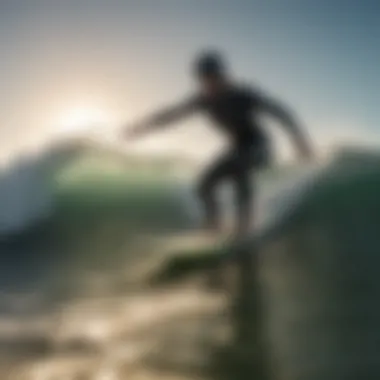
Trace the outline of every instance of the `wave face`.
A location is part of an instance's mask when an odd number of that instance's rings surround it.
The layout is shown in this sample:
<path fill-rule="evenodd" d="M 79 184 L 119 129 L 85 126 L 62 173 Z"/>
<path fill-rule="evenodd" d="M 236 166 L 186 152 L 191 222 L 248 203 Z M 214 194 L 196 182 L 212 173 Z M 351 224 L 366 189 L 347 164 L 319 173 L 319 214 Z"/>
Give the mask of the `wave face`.
<path fill-rule="evenodd" d="M 82 257 L 84 262 L 97 255 L 100 260 L 114 250 L 114 246 L 126 246 L 140 235 L 167 236 L 194 229 L 200 223 L 201 215 L 197 202 L 192 193 L 194 176 L 192 170 L 182 170 L 178 162 L 143 160 L 118 154 L 113 151 L 76 141 L 52 147 L 38 156 L 23 158 L 2 173 L 0 184 L 0 244 L 2 267 L 6 273 L 1 280 L 11 284 L 25 284 L 37 278 L 43 279 L 62 263 L 66 265 L 74 257 Z M 259 227 L 267 228 L 274 224 L 291 209 L 296 207 L 297 201 L 320 171 L 320 167 L 299 166 L 284 169 L 278 168 L 262 173 L 258 180 L 258 202 L 257 217 Z M 365 161 L 369 154 L 355 151 L 345 153 L 335 160 L 337 167 L 344 167 L 346 162 Z M 228 214 L 231 210 L 231 203 L 228 193 L 224 200 Z M 24 268 L 29 274 L 21 273 L 18 263 L 21 259 L 27 264 Z"/>
<path fill-rule="evenodd" d="M 126 206 L 132 221 L 138 222 L 139 214 L 147 225 L 156 217 L 156 225 L 164 226 L 165 216 L 157 214 L 159 204 L 161 205 L 163 214 L 168 201 L 172 199 L 172 207 L 166 208 L 166 214 L 170 213 L 170 209 L 176 208 L 180 216 L 188 199 L 180 189 L 182 188 L 171 173 L 170 163 L 161 160 L 148 162 L 131 157 L 126 157 L 100 147 L 87 145 L 77 141 L 70 141 L 54 146 L 38 155 L 19 157 L 0 173 L 0 235 L 7 236 L 26 233 L 43 222 L 52 221 L 64 205 L 71 207 L 75 202 L 75 206 L 88 212 L 92 209 L 121 208 Z M 140 228 L 145 225 L 140 223 Z"/>
<path fill-rule="evenodd" d="M 47 288 L 46 281 L 67 281 L 68 273 L 74 276 L 75 267 L 80 268 L 79 262 L 88 267 L 93 261 L 107 265 L 120 259 L 122 255 L 135 254 L 130 246 L 141 236 L 156 236 L 192 229 L 197 222 L 192 202 L 188 196 L 188 192 L 174 174 L 169 163 L 162 161 L 151 162 L 124 156 L 99 148 L 76 142 L 53 147 L 39 156 L 25 158 L 8 167 L 0 177 L 0 286 L 20 291 Z"/>
<path fill-rule="evenodd" d="M 42 223 L 55 223 L 63 214 L 67 215 L 80 213 L 84 215 L 101 214 L 112 214 L 116 209 L 124 213 L 123 220 L 131 231 L 138 232 L 145 229 L 177 230 L 192 228 L 200 223 L 201 213 L 193 193 L 194 172 L 187 167 L 183 170 L 177 163 L 161 160 L 155 162 L 149 159 L 145 161 L 74 141 L 55 146 L 37 156 L 20 158 L 0 174 L 0 236 L 7 236 L 27 234 Z M 320 165 L 300 165 L 284 168 L 276 168 L 260 174 L 256 184 L 258 204 L 256 217 L 259 227 L 266 228 L 274 223 L 285 213 L 296 204 L 297 200 L 316 178 L 322 169 Z M 348 168 L 358 168 L 367 167 L 377 163 L 377 155 L 357 149 L 340 149 L 334 160 L 334 170 L 341 173 Z M 222 201 L 227 211 L 227 215 L 232 215 L 231 193 L 227 191 L 222 194 Z"/>
<path fill-rule="evenodd" d="M 157 161 L 132 157 L 127 157 L 114 151 L 80 141 L 67 141 L 53 146 L 37 155 L 20 157 L 0 173 L 0 235 L 5 236 L 26 233 L 43 222 L 54 219 L 58 209 L 62 210 L 63 205 L 70 205 L 69 198 L 80 208 L 89 209 L 117 207 L 118 201 L 131 218 L 130 224 L 136 223 L 142 228 L 147 224 L 165 227 L 164 216 L 174 208 L 183 220 L 188 219 L 183 226 L 199 224 L 200 220 L 200 210 L 192 192 L 194 176 L 194 170 L 186 163 L 182 164 L 171 160 L 158 159 Z M 270 213 L 268 205 L 276 199 L 276 205 L 281 203 L 280 198 L 287 198 L 287 194 L 292 193 L 299 182 L 299 178 L 306 179 L 308 168 L 291 168 L 285 171 L 277 169 L 267 172 L 259 181 L 259 203 L 265 211 L 261 213 L 260 220 Z M 169 224 L 177 218 L 172 215 L 165 220 Z M 224 202 L 229 208 L 231 203 L 229 197 L 225 197 Z M 162 204 L 163 216 L 159 212 L 157 204 Z M 137 223 L 140 214 L 146 222 Z M 145 207 L 139 207 L 138 202 L 145 203 Z M 176 230 L 182 226 L 174 222 Z M 167 202 L 172 199 L 170 208 Z M 273 209 L 277 212 L 277 206 Z"/>
<path fill-rule="evenodd" d="M 43 168 L 34 160 L 21 160 L 2 173 L 0 177 L 0 234 L 9 234 L 27 229 L 50 215 L 53 209 L 53 195 L 49 188 Z"/>
<path fill-rule="evenodd" d="M 261 274 L 263 294 L 266 304 L 266 331 L 279 379 L 288 378 L 303 380 L 362 378 L 371 379 L 380 378 L 380 362 L 378 354 L 379 328 L 379 313 L 380 281 L 378 273 L 380 246 L 380 236 L 377 229 L 380 224 L 380 154 L 356 150 L 344 150 L 337 155 L 332 163 L 318 173 L 308 187 L 298 198 L 273 228 L 273 234 L 263 247 Z"/>

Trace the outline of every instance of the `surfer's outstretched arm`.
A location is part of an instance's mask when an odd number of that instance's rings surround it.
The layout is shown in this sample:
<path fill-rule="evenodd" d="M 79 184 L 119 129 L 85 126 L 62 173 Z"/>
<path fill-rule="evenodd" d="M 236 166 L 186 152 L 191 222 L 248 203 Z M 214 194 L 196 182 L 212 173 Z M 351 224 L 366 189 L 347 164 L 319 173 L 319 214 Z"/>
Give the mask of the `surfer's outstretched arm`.
<path fill-rule="evenodd" d="M 260 108 L 266 113 L 272 116 L 280 121 L 280 122 L 293 139 L 300 153 L 304 156 L 311 158 L 313 155 L 313 151 L 310 143 L 308 138 L 306 134 L 300 126 L 295 117 L 287 108 L 272 99 L 264 97 L 260 97 Z"/>
<path fill-rule="evenodd" d="M 200 102 L 196 98 L 192 98 L 177 105 L 163 110 L 152 115 L 146 119 L 126 129 L 125 133 L 127 137 L 132 138 L 139 137 L 148 133 L 155 130 L 162 128 L 189 116 L 198 110 Z"/>

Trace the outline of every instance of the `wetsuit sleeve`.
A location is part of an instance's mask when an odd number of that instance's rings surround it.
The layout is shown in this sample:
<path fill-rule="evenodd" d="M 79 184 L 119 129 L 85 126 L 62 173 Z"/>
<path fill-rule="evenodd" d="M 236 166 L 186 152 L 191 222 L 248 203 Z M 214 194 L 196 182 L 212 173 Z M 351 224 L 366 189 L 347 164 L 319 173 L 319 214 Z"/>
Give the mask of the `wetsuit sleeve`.
<path fill-rule="evenodd" d="M 298 122 L 294 114 L 289 109 L 284 106 L 279 102 L 268 96 L 262 92 L 251 92 L 251 101 L 254 107 L 258 112 L 262 112 L 277 119 L 292 137 L 298 147 L 303 151 L 307 151 L 311 149 L 307 137 L 300 127 Z"/>
<path fill-rule="evenodd" d="M 295 120 L 295 118 L 291 111 L 284 106 L 282 104 L 266 94 L 264 92 L 256 90 L 249 93 L 251 103 L 256 112 L 264 113 L 277 119 L 288 128 L 296 130 L 298 126 Z"/>
<path fill-rule="evenodd" d="M 175 122 L 183 118 L 190 116 L 201 108 L 202 104 L 202 100 L 197 97 L 193 97 L 177 105 L 163 110 L 154 114 L 153 115 L 150 120 L 150 124 L 156 126 L 164 126 Z"/>

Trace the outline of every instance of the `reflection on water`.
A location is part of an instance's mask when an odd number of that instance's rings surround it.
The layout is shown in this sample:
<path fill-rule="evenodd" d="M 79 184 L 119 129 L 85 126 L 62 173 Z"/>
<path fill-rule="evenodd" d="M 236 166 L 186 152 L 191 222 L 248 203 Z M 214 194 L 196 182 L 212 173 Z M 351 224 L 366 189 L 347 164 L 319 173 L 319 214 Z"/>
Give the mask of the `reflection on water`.
<path fill-rule="evenodd" d="M 211 342 L 222 337 L 224 323 L 221 312 L 225 300 L 196 287 L 183 285 L 182 287 L 154 289 L 129 290 L 125 288 L 125 294 L 109 294 L 102 297 L 88 295 L 67 299 L 59 305 L 43 312 L 30 314 L 23 312 L 10 315 L 4 314 L 0 321 L 0 373 L 2 379 L 110 379 L 169 378 L 168 374 L 182 367 L 186 368 L 204 370 L 207 363 Z M 22 297 L 17 301 L 14 295 L 13 302 L 23 304 Z M 25 303 L 23 311 L 28 309 Z"/>
<path fill-rule="evenodd" d="M 226 339 L 227 327 L 224 313 L 225 297 L 209 292 L 199 285 L 199 277 L 175 285 L 149 285 L 149 278 L 160 269 L 176 247 L 169 244 L 167 239 L 150 236 L 137 240 L 126 234 L 117 213 L 103 214 L 94 221 L 94 213 L 90 217 L 77 212 L 67 215 L 67 203 L 64 216 L 59 217 L 54 223 L 2 245 L 1 267 L 2 291 L 0 295 L 0 378 L 5 380 L 18 379 L 32 380 L 79 379 L 186 379 L 206 377 L 213 347 Z"/>

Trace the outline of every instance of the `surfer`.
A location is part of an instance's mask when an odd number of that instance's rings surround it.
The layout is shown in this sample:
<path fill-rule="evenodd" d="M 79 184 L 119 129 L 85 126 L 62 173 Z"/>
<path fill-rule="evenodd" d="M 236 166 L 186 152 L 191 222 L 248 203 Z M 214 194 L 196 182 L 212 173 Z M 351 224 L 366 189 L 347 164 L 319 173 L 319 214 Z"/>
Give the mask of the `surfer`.
<path fill-rule="evenodd" d="M 235 83 L 227 68 L 223 56 L 217 52 L 209 51 L 201 54 L 196 60 L 194 66 L 194 74 L 200 85 L 200 92 L 192 96 L 175 106 L 157 113 L 125 130 L 125 136 L 129 139 L 134 139 L 175 122 L 196 112 L 202 112 L 211 118 L 217 128 L 224 133 L 230 143 L 228 149 L 212 163 L 201 177 L 197 187 L 197 194 L 202 204 L 205 216 L 205 229 L 217 232 L 221 226 L 220 212 L 217 201 L 216 191 L 221 183 L 226 180 L 232 181 L 236 192 L 235 204 L 237 213 L 236 236 L 243 236 L 250 230 L 253 221 L 254 201 L 254 173 L 270 164 L 272 157 L 269 138 L 261 127 L 258 119 L 261 114 L 268 114 L 280 121 L 292 138 L 300 154 L 305 158 L 311 157 L 312 150 L 306 137 L 289 111 L 281 105 L 255 88 Z"/>

